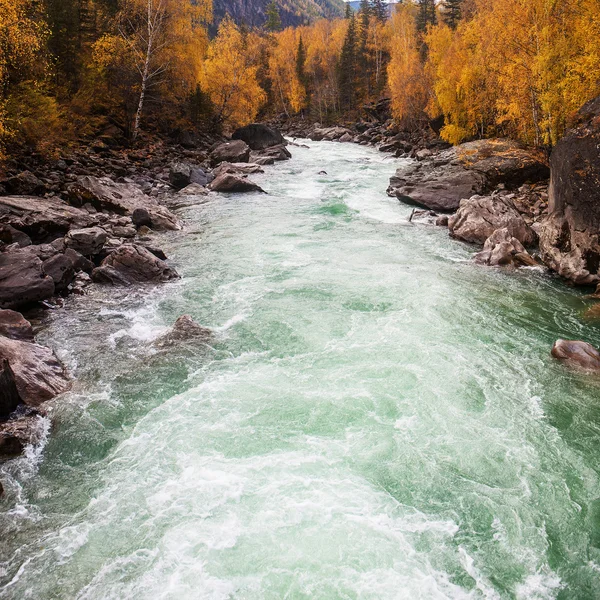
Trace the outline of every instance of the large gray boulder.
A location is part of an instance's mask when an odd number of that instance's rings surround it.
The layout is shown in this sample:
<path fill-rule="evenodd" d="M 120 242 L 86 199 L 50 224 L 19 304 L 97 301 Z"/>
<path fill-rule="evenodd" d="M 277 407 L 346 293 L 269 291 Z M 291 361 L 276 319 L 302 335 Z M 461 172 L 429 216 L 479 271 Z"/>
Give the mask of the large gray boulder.
<path fill-rule="evenodd" d="M 510 231 L 506 227 L 495 231 L 485 242 L 483 250 L 474 257 L 475 262 L 492 266 L 512 266 L 516 267 L 525 266 L 535 266 L 537 263 L 534 258 L 530 255 L 520 241 L 511 235 Z"/>
<path fill-rule="evenodd" d="M 139 245 L 133 244 L 124 244 L 104 259 L 101 265 L 92 272 L 92 279 L 98 283 L 107 283 L 115 285 L 127 285 L 144 282 L 164 282 L 178 278 L 177 272 L 147 249 Z"/>
<path fill-rule="evenodd" d="M 34 254 L 25 250 L 20 250 L 13 252 L 0 254 L 0 308 L 17 308 L 38 301 L 44 300 L 53 296 L 55 292 L 55 285 L 53 279 L 44 273 L 42 267 L 42 260 Z"/>
<path fill-rule="evenodd" d="M 256 192 L 265 193 L 263 189 L 255 183 L 243 177 L 226 172 L 216 177 L 210 186 L 211 190 L 219 192 L 239 193 Z"/>
<path fill-rule="evenodd" d="M 211 165 L 216 166 L 222 162 L 239 163 L 247 163 L 249 160 L 251 148 L 242 140 L 234 140 L 232 141 L 223 143 L 219 145 L 211 152 L 210 157 Z"/>
<path fill-rule="evenodd" d="M 7 360 L 13 373 L 20 400 L 28 406 L 36 407 L 66 391 L 70 388 L 71 382 L 63 366 L 51 349 L 34 343 L 0 337 L 0 360 Z"/>
<path fill-rule="evenodd" d="M 535 233 L 527 224 L 521 215 L 510 203 L 507 199 L 500 195 L 493 196 L 475 196 L 461 201 L 458 211 L 449 218 L 448 225 L 450 234 L 454 237 L 468 242 L 482 244 L 498 229 L 505 229 L 523 245 L 530 246 L 534 244 L 537 238 Z"/>
<path fill-rule="evenodd" d="M 187 163 L 179 162 L 172 165 L 169 174 L 169 180 L 171 184 L 176 190 L 180 190 L 192 184 L 197 184 L 205 187 L 209 182 L 209 177 L 205 171 L 200 167 Z"/>
<path fill-rule="evenodd" d="M 281 145 L 285 145 L 286 141 L 280 132 L 263 124 L 258 124 L 254 123 L 238 129 L 232 134 L 232 139 L 237 140 L 243 140 L 253 151 L 262 150 L 271 147 Z"/>
<path fill-rule="evenodd" d="M 461 200 L 493 190 L 498 184 L 502 184 L 508 189 L 515 189 L 523 184 L 541 181 L 550 175 L 542 155 L 535 151 L 525 149 L 515 142 L 497 139 L 495 140 L 480 140 L 463 144 L 417 162 L 412 162 L 400 167 L 391 179 L 388 194 L 408 203 L 416 204 L 434 210 L 451 212 L 458 208 Z"/>
<path fill-rule="evenodd" d="M 600 282 L 600 96 L 585 105 L 578 113 L 573 128 L 555 147 L 551 156 L 551 178 L 549 192 L 548 217 L 542 222 L 540 232 L 540 249 L 545 263 L 562 276 L 578 284 L 595 284 Z"/>
<path fill-rule="evenodd" d="M 66 247 L 70 248 L 84 256 L 93 256 L 99 253 L 102 249 L 108 238 L 107 232 L 102 227 L 93 227 L 82 229 L 74 229 L 68 232 L 65 238 L 65 243 Z"/>
<path fill-rule="evenodd" d="M 593 346 L 586 342 L 560 339 L 555 342 L 551 352 L 553 357 L 565 363 L 569 366 L 588 371 L 600 372 L 600 352 Z"/>
<path fill-rule="evenodd" d="M 42 271 L 53 280 L 56 294 L 65 291 L 73 280 L 75 276 L 75 268 L 72 260 L 64 254 L 56 254 L 56 255 L 46 260 L 42 263 Z"/>
<path fill-rule="evenodd" d="M 81 176 L 70 186 L 68 191 L 70 201 L 77 206 L 82 206 L 89 203 L 98 210 L 113 212 L 121 215 L 132 216 L 136 208 L 143 208 L 147 210 L 152 222 L 152 228 L 158 231 L 176 230 L 181 229 L 181 224 L 176 216 L 164 206 L 158 204 L 155 199 L 144 193 L 139 185 L 131 183 L 117 183 L 106 177 L 99 178 L 90 176 Z"/>
<path fill-rule="evenodd" d="M 20 313 L 12 310 L 4 309 L 0 309 L 0 336 L 6 337 L 12 339 L 33 342 L 34 340 L 34 333 L 30 322 L 25 319 Z"/>

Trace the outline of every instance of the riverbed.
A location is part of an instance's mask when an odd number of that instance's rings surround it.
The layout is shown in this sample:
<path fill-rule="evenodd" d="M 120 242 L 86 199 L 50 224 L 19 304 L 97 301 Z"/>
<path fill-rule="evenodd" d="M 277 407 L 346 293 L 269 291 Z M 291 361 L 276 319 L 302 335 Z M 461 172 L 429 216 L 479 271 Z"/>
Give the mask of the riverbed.
<path fill-rule="evenodd" d="M 309 141 L 306 148 L 292 147 L 294 158 L 253 177 L 269 194 L 213 195 L 181 212 L 186 233 L 165 234 L 159 240 L 183 278 L 165 286 L 114 291 L 98 288 L 54 311 L 38 339 L 55 348 L 77 378 L 76 387 L 53 407 L 54 426 L 46 441 L 21 459 L 0 466 L 7 494 L 0 502 L 0 599 L 117 599 L 545 599 L 587 600 L 600 597 L 600 383 L 556 365 L 548 353 L 556 338 L 583 339 L 600 346 L 600 328 L 582 318 L 588 302 L 539 268 L 508 272 L 471 263 L 476 248 L 449 239 L 446 229 L 408 223 L 412 208 L 386 196 L 385 188 L 399 162 L 364 146 Z M 184 313 L 216 332 L 212 340 L 164 348 L 152 344 Z"/>

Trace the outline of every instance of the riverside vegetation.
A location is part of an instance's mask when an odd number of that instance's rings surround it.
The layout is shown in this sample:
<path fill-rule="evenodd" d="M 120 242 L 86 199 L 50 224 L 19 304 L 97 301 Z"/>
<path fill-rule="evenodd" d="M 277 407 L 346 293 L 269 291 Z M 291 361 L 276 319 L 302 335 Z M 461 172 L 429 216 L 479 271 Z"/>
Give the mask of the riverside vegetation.
<path fill-rule="evenodd" d="M 283 29 L 277 2 L 263 6 L 266 22 L 254 28 L 223 14 L 216 29 L 210 0 L 85 0 L 81 2 L 0 0 L 0 157 L 3 175 L 0 186 L 0 455 L 14 456 L 40 437 L 39 418 L 47 401 L 67 390 L 72 382 L 53 352 L 35 343 L 33 329 L 20 313 L 55 306 L 69 293 L 83 294 L 90 284 L 128 285 L 171 281 L 179 276 L 159 246 L 158 232 L 182 230 L 179 209 L 206 201 L 208 193 L 263 192 L 248 176 L 292 156 L 278 128 L 293 137 L 371 145 L 405 159 L 391 180 L 388 194 L 419 207 L 410 220 L 447 226 L 452 237 L 483 246 L 474 261 L 490 266 L 548 267 L 576 285 L 600 284 L 600 101 L 596 97 L 600 88 L 600 13 L 597 0 L 462 0 L 400 2 L 390 15 L 383 2 L 363 0 L 356 14 L 348 7 L 345 18 L 320 19 L 310 24 Z M 600 370 L 600 355 L 586 343 L 558 341 L 552 355 L 584 369 Z M 176 326 L 172 339 L 211 334 L 185 317 Z M 268 120 L 272 127 L 253 123 Z"/>

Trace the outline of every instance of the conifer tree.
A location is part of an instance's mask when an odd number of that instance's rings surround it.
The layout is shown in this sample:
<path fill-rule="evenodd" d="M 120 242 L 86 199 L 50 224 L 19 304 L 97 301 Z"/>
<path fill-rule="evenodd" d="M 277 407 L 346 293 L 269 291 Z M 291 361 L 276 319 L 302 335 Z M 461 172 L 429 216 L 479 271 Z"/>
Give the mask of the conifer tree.
<path fill-rule="evenodd" d="M 382 22 L 386 22 L 388 18 L 388 9 L 383 0 L 371 0 L 371 7 L 372 13 L 375 17 L 377 19 Z"/>
<path fill-rule="evenodd" d="M 354 12 L 349 2 L 346 3 L 345 15 L 345 19 L 350 20 L 352 17 L 354 13 Z"/>
<path fill-rule="evenodd" d="M 437 18 L 435 0 L 418 0 L 419 10 L 417 17 L 417 30 L 422 33 L 426 31 L 429 25 L 434 26 L 437 24 Z"/>
<path fill-rule="evenodd" d="M 356 95 L 356 69 L 357 47 L 357 35 L 356 20 L 353 13 L 350 18 L 340 57 L 338 68 L 338 78 L 340 102 L 342 109 L 346 109 L 354 106 Z"/>
<path fill-rule="evenodd" d="M 282 25 L 278 6 L 274 0 L 272 0 L 267 7 L 266 12 L 267 20 L 265 24 L 266 30 L 270 32 L 275 32 L 280 30 Z"/>
<path fill-rule="evenodd" d="M 306 50 L 302 36 L 300 35 L 299 39 L 297 52 L 296 57 L 296 72 L 299 80 L 302 85 L 307 86 L 307 78 L 305 68 L 307 55 Z"/>
<path fill-rule="evenodd" d="M 462 4 L 463 0 L 444 0 L 444 21 L 450 28 L 454 30 L 457 26 L 462 16 Z"/>

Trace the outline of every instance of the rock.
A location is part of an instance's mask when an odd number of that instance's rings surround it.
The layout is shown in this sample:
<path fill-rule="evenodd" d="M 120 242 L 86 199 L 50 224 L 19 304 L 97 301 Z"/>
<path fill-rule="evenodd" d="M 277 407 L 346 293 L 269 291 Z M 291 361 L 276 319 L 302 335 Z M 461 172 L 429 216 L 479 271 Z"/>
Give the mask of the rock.
<path fill-rule="evenodd" d="M 354 136 L 348 132 L 347 132 L 339 138 L 339 142 L 343 143 L 347 143 L 354 142 Z"/>
<path fill-rule="evenodd" d="M 210 189 L 214 191 L 221 192 L 243 193 L 248 192 L 258 192 L 265 193 L 262 188 L 250 180 L 228 173 L 223 173 L 216 178 L 210 185 Z"/>
<path fill-rule="evenodd" d="M 39 178 L 29 171 L 25 171 L 10 178 L 4 182 L 6 188 L 11 194 L 28 196 L 31 195 L 39 195 L 44 194 L 46 190 L 45 185 Z"/>
<path fill-rule="evenodd" d="M 274 157 L 266 156 L 257 156 L 253 158 L 253 162 L 258 165 L 261 166 L 265 166 L 272 165 L 276 162 Z"/>
<path fill-rule="evenodd" d="M 61 292 L 67 289 L 69 285 L 73 280 L 75 275 L 75 269 L 71 260 L 63 254 L 58 254 L 42 262 L 42 271 L 54 281 L 55 292 Z"/>
<path fill-rule="evenodd" d="M 291 159 L 292 155 L 288 149 L 284 145 L 279 145 L 264 150 L 258 153 L 251 153 L 251 159 L 255 162 L 263 158 L 271 158 L 275 161 L 285 161 Z"/>
<path fill-rule="evenodd" d="M 510 265 L 518 267 L 521 266 L 534 266 L 538 264 L 533 257 L 529 254 L 519 240 L 513 237 L 507 228 L 503 228 L 495 231 L 485 242 L 483 251 L 475 255 L 474 260 L 481 264 L 486 264 L 492 266 L 501 266 Z"/>
<path fill-rule="evenodd" d="M 132 221 L 135 227 L 138 229 L 144 226 L 151 228 L 152 224 L 151 216 L 147 209 L 141 207 L 137 207 L 132 213 Z"/>
<path fill-rule="evenodd" d="M 570 366 L 588 371 L 600 371 L 600 352 L 590 344 L 582 341 L 573 341 L 560 339 L 555 342 L 551 352 L 552 356 L 557 359 L 564 362 Z"/>
<path fill-rule="evenodd" d="M 237 175 L 243 175 L 260 173 L 264 173 L 264 170 L 258 165 L 254 163 L 233 163 L 223 162 L 213 172 L 215 179 L 221 175 L 227 173 Z"/>
<path fill-rule="evenodd" d="M 217 146 L 210 154 L 210 162 L 214 167 L 223 162 L 238 163 L 246 163 L 249 161 L 250 153 L 250 148 L 243 140 L 235 140 L 230 142 L 226 142 Z"/>
<path fill-rule="evenodd" d="M 98 223 L 97 218 L 86 211 L 72 206 L 56 197 L 46 198 L 27 196 L 5 196 L 0 198 L 0 222 L 7 224 L 26 234 L 33 240 L 37 242 L 47 242 L 63 236 L 72 228 L 90 227 Z"/>
<path fill-rule="evenodd" d="M 263 124 L 251 124 L 235 131 L 231 138 L 235 140 L 241 140 L 247 144 L 253 151 L 262 150 L 275 146 L 287 144 L 285 140 L 280 132 Z"/>
<path fill-rule="evenodd" d="M 34 340 L 34 335 L 32 326 L 20 313 L 10 310 L 4 309 L 0 309 L 0 335 L 12 339 L 33 342 Z"/>
<path fill-rule="evenodd" d="M 55 286 L 52 278 L 43 273 L 41 259 L 26 250 L 20 250 L 15 252 L 0 254 L 0 308 L 14 308 L 50 298 L 55 293 Z"/>
<path fill-rule="evenodd" d="M 175 163 L 171 168 L 169 175 L 169 180 L 172 186 L 177 190 L 181 190 L 191 184 L 197 184 L 205 187 L 209 182 L 209 178 L 202 168 L 188 163 Z"/>
<path fill-rule="evenodd" d="M 550 268 L 577 284 L 595 284 L 600 282 L 600 96 L 585 105 L 577 115 L 574 126 L 555 147 L 550 158 L 551 172 L 548 206 L 549 216 L 542 221 L 540 232 L 540 248 L 543 260 Z"/>
<path fill-rule="evenodd" d="M 310 140 L 317 141 L 334 141 L 338 140 L 347 134 L 352 135 L 351 131 L 343 127 L 331 127 L 329 128 L 315 128 L 308 136 Z"/>
<path fill-rule="evenodd" d="M 80 271 L 91 273 L 94 267 L 94 263 L 86 258 L 78 252 L 70 248 L 67 248 L 64 253 L 64 256 L 70 260 L 72 265 L 75 272 Z"/>
<path fill-rule="evenodd" d="M 423 160 L 402 166 L 391 179 L 388 194 L 406 202 L 423 206 L 430 209 L 449 212 L 458 209 L 461 200 L 490 191 L 500 184 L 504 184 L 507 189 L 514 189 L 527 182 L 538 182 L 548 177 L 549 171 L 540 154 L 523 148 L 514 142 L 505 140 L 479 140 L 448 149 L 430 158 L 421 152 Z"/>
<path fill-rule="evenodd" d="M 136 208 L 145 208 L 151 216 L 152 228 L 158 231 L 165 230 L 177 230 L 182 228 L 178 218 L 166 208 L 158 204 L 154 198 L 145 194 L 138 185 L 131 183 L 117 183 L 106 177 L 100 178 L 88 176 L 83 176 L 78 178 L 76 183 L 72 184 L 68 190 L 70 201 L 78 206 L 82 206 L 89 202 L 96 210 L 113 212 L 118 214 L 131 216 Z"/>
<path fill-rule="evenodd" d="M 7 458 L 18 456 L 23 453 L 26 446 L 32 444 L 37 444 L 41 442 L 45 433 L 45 428 L 42 417 L 34 412 L 33 414 L 23 416 L 0 424 L 0 457 Z"/>
<path fill-rule="evenodd" d="M 71 292 L 77 295 L 82 295 L 85 293 L 85 289 L 91 285 L 92 281 L 91 277 L 85 272 L 79 272 L 75 277 L 70 287 Z M 92 266 L 93 269 L 93 263 Z"/>
<path fill-rule="evenodd" d="M 17 243 L 21 247 L 26 247 L 32 244 L 31 238 L 26 234 L 16 229 L 10 225 L 0 224 L 0 241 L 8 245 Z"/>
<path fill-rule="evenodd" d="M 0 358 L 8 361 L 13 372 L 16 385 L 21 401 L 29 406 L 36 407 L 45 402 L 68 390 L 71 384 L 70 380 L 66 373 L 64 368 L 52 350 L 34 343 L 0 337 Z"/>
<path fill-rule="evenodd" d="M 0 421 L 6 420 L 13 411 L 18 407 L 21 402 L 15 380 L 15 376 L 7 359 L 0 359 Z"/>
<path fill-rule="evenodd" d="M 206 341 L 213 337 L 213 331 L 196 323 L 189 315 L 184 315 L 178 318 L 171 331 L 160 338 L 155 342 L 155 345 L 162 348 L 179 344 L 183 342 L 194 340 Z"/>
<path fill-rule="evenodd" d="M 416 210 L 415 208 L 412 212 L 408 220 L 411 223 L 418 223 L 422 224 L 431 225 L 435 224 L 438 218 L 438 216 L 435 212 L 426 210 Z"/>
<path fill-rule="evenodd" d="M 179 191 L 179 195 L 184 196 L 203 196 L 208 195 L 208 191 L 205 187 L 201 185 L 196 183 L 192 183 Z"/>
<path fill-rule="evenodd" d="M 436 226 L 443 227 L 448 227 L 449 220 L 449 216 L 447 215 L 441 215 L 436 219 L 435 224 Z"/>
<path fill-rule="evenodd" d="M 448 224 L 450 233 L 453 237 L 469 242 L 483 244 L 496 230 L 505 228 L 509 231 L 510 235 L 526 246 L 532 246 L 536 241 L 536 235 L 526 223 L 521 215 L 501 196 L 474 196 L 466 200 L 461 201 L 459 210 L 449 218 Z"/>
<path fill-rule="evenodd" d="M 90 227 L 92 228 L 78 229 L 69 231 L 65 237 L 65 243 L 67 247 L 72 249 L 84 256 L 93 256 L 99 254 L 107 240 L 108 236 L 105 230 L 99 227 Z"/>
<path fill-rule="evenodd" d="M 104 259 L 101 265 L 92 272 L 92 279 L 98 283 L 109 283 L 115 285 L 126 285 L 139 282 L 164 282 L 178 278 L 177 272 L 145 248 L 139 245 L 131 244 L 126 244 L 121 246 Z"/>

